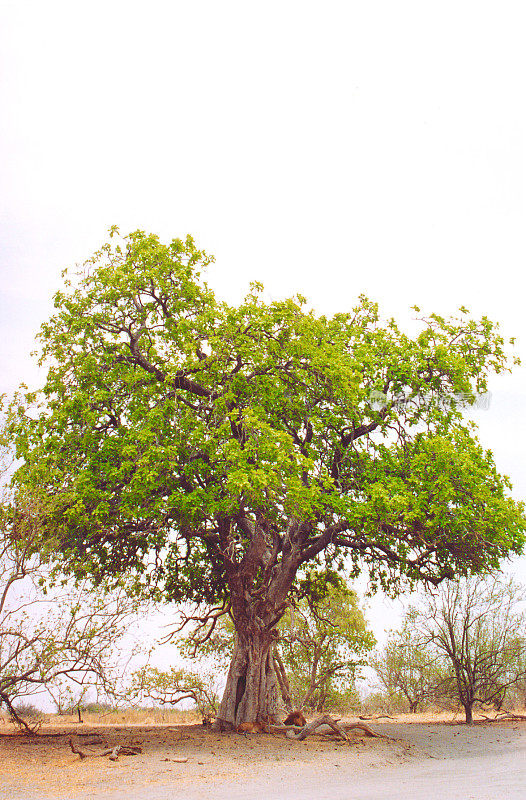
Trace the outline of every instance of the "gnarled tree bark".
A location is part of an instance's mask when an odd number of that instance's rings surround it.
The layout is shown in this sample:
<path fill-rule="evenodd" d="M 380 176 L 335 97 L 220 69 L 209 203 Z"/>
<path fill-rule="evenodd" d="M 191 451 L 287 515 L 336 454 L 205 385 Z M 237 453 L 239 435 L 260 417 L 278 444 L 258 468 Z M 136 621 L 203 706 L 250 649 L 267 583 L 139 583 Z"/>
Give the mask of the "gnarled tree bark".
<path fill-rule="evenodd" d="M 283 553 L 283 542 L 262 518 L 255 523 L 240 518 L 237 523 L 250 539 L 250 544 L 241 560 L 237 562 L 233 553 L 229 556 L 223 551 L 231 598 L 230 609 L 236 632 L 234 651 L 215 725 L 218 729 L 232 729 L 245 722 L 268 721 L 275 722 L 279 719 L 280 703 L 280 684 L 275 666 L 273 646 L 277 638 L 276 627 L 286 608 L 286 600 L 301 561 L 301 551 L 295 540 L 302 531 L 302 526 L 296 523 L 289 526 L 287 550 Z"/>
<path fill-rule="evenodd" d="M 272 648 L 275 637 L 267 631 L 257 634 L 253 631 L 251 636 L 241 636 L 237 632 L 234 651 L 223 696 L 217 716 L 218 728 L 233 728 L 244 722 L 253 722 L 259 719 L 269 719 L 275 722 L 279 713 L 278 681 L 274 667 Z"/>

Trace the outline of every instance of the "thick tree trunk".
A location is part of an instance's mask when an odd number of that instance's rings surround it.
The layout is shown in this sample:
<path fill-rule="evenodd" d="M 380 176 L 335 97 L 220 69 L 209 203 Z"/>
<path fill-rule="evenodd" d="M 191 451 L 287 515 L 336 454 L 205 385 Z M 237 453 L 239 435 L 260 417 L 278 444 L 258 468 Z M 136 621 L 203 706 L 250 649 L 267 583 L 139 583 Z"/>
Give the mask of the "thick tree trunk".
<path fill-rule="evenodd" d="M 472 708 L 472 704 L 464 704 L 464 707 L 466 724 L 472 724 L 473 722 Z"/>
<path fill-rule="evenodd" d="M 241 560 L 235 559 L 236 543 L 230 536 L 231 523 L 227 520 L 220 532 L 224 545 L 223 553 L 228 580 L 230 596 L 229 610 L 236 630 L 236 641 L 223 697 L 219 709 L 215 726 L 221 729 L 230 729 L 244 723 L 278 721 L 279 707 L 279 685 L 275 667 L 273 648 L 277 637 L 276 627 L 287 606 L 287 598 L 301 560 L 301 545 L 312 528 L 292 519 L 282 540 L 269 521 L 260 516 L 256 521 L 240 516 L 236 520 L 240 530 L 249 544 Z"/>
<path fill-rule="evenodd" d="M 223 729 L 231 729 L 245 722 L 254 722 L 260 720 L 277 721 L 279 712 L 279 688 L 273 660 L 273 646 L 275 638 L 272 632 L 264 631 L 242 636 L 236 633 L 236 643 L 224 693 L 217 716 L 217 726 Z"/>

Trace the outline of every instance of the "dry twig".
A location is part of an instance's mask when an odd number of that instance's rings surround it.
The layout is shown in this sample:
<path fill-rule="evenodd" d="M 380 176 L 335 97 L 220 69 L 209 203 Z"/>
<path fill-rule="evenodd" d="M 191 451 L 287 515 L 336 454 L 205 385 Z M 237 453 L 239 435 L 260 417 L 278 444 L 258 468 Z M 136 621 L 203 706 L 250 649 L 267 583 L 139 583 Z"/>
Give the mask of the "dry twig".
<path fill-rule="evenodd" d="M 83 760 L 89 757 L 93 758 L 109 756 L 109 760 L 116 761 L 119 755 L 136 755 L 142 752 L 142 748 L 137 746 L 132 746 L 118 745 L 112 748 L 103 751 L 99 753 L 87 753 L 81 750 L 73 744 L 72 738 L 70 737 L 68 742 L 73 753 L 79 755 L 80 759 Z"/>

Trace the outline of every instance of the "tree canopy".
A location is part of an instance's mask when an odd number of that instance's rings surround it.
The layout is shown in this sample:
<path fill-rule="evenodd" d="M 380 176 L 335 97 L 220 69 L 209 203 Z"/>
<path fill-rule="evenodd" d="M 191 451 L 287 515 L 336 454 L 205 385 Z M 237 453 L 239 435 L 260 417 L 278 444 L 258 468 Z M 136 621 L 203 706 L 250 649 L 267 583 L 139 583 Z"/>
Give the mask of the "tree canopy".
<path fill-rule="evenodd" d="M 267 303 L 257 282 L 238 306 L 219 300 L 199 274 L 213 260 L 188 237 L 162 244 L 156 236 L 137 231 L 122 239 L 114 228 L 107 243 L 84 265 L 84 271 L 55 296 L 56 314 L 41 328 L 41 361 L 49 367 L 43 391 L 30 396 L 31 412 L 21 406 L 17 432 L 18 456 L 24 460 L 17 477 L 19 484 L 39 488 L 46 498 L 48 531 L 61 555 L 61 567 L 100 580 L 127 578 L 137 590 L 175 601 L 192 599 L 231 613 L 239 636 L 271 633 L 285 610 L 289 593 L 305 570 L 350 569 L 351 577 L 366 568 L 373 583 L 395 590 L 401 580 L 438 582 L 447 576 L 492 568 L 504 557 L 522 550 L 524 527 L 523 509 L 508 496 L 509 485 L 462 416 L 464 404 L 486 390 L 488 374 L 509 368 L 504 342 L 491 320 L 473 320 L 464 308 L 452 320 L 433 314 L 421 318 L 413 336 L 402 330 L 393 319 L 381 320 L 377 305 L 362 296 L 353 310 L 328 317 L 308 309 L 302 296 Z"/>

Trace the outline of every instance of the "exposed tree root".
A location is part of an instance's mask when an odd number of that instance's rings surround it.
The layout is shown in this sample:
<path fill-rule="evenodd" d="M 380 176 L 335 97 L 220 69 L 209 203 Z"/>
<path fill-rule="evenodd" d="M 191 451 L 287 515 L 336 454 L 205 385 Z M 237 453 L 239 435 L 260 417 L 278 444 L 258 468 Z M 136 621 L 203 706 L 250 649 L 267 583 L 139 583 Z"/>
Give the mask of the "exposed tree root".
<path fill-rule="evenodd" d="M 375 732 L 363 722 L 349 723 L 339 724 L 339 721 L 334 719 L 328 715 L 323 715 L 305 726 L 301 728 L 293 725 L 269 725 L 269 732 L 285 734 L 289 738 L 302 741 L 314 732 L 332 735 L 336 734 L 348 742 L 347 731 L 358 729 L 362 730 L 367 736 L 381 738 L 392 738 Z M 321 726 L 326 726 L 323 731 L 318 730 Z"/>
<path fill-rule="evenodd" d="M 484 714 L 480 714 L 483 718 L 485 722 L 491 723 L 509 720 L 514 721 L 526 721 L 526 715 L 516 713 L 516 712 L 507 711 L 503 711 L 498 713 L 495 717 L 489 717 Z"/>

